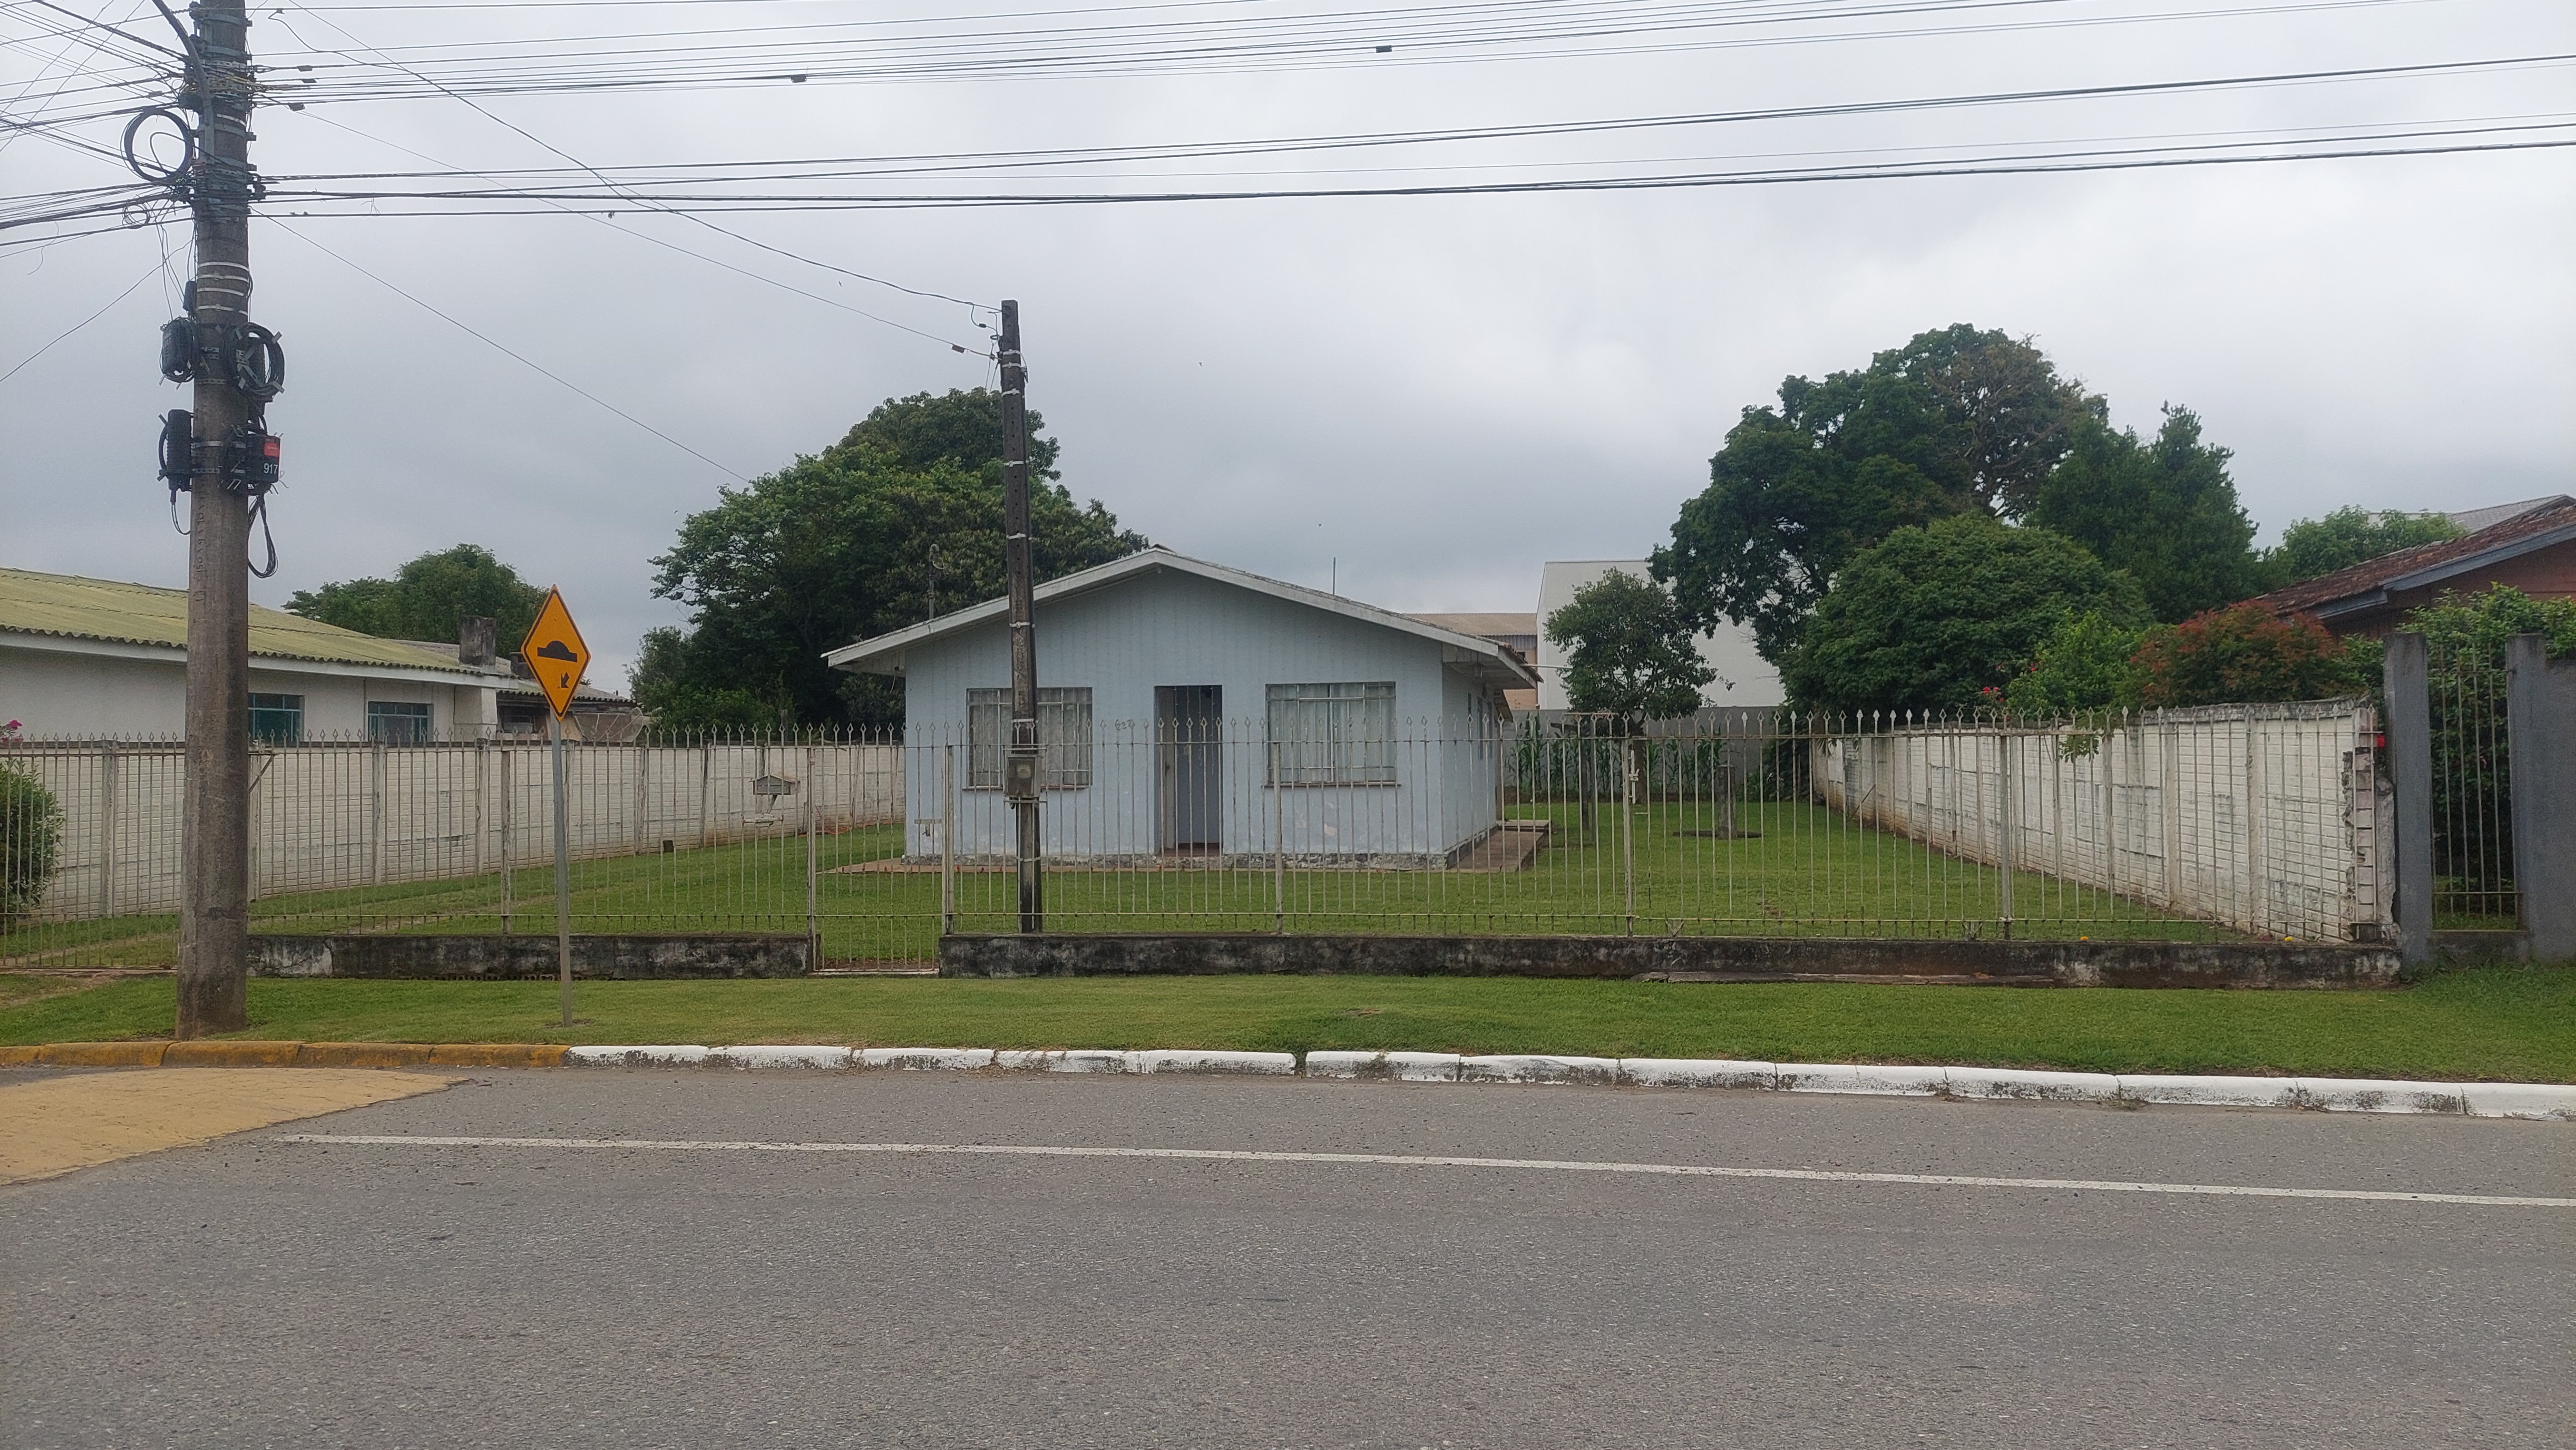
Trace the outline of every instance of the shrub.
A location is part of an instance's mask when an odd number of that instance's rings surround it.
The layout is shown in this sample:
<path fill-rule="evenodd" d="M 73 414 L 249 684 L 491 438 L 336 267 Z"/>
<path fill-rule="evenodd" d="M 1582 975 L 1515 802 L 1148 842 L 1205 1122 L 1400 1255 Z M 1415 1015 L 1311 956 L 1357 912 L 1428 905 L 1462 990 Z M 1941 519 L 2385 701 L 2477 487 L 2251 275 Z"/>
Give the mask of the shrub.
<path fill-rule="evenodd" d="M 12 925 L 31 912 L 41 901 L 57 860 L 62 826 L 62 812 L 52 793 L 31 777 L 0 766 L 0 928 Z"/>
<path fill-rule="evenodd" d="M 2095 611 L 2066 618 L 2041 648 L 2038 655 L 2002 692 L 2002 702 L 2013 715 L 2033 719 L 2060 719 L 2088 712 L 2135 707 L 2139 700 L 2139 676 L 2134 660 L 2143 632 L 2108 620 Z"/>
<path fill-rule="evenodd" d="M 2258 604 L 2246 603 L 2202 613 L 2182 623 L 2148 631 L 2134 655 L 2142 704 L 2154 708 L 2241 703 L 2266 703 L 2327 698 L 2366 691 L 2369 683 L 2359 677 L 2343 644 L 2310 615 L 2282 619 Z"/>

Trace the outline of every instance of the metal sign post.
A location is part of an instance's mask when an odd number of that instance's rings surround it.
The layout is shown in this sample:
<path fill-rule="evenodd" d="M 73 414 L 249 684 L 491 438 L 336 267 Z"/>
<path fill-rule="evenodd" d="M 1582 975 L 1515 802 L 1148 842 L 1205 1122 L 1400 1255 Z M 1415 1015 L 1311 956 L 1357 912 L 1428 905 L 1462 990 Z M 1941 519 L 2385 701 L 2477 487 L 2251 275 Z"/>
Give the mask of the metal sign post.
<path fill-rule="evenodd" d="M 574 1026 L 570 915 L 569 849 L 569 808 L 565 722 L 591 655 L 557 590 L 550 589 L 522 646 L 521 655 L 550 707 L 559 996 L 563 1028 Z"/>

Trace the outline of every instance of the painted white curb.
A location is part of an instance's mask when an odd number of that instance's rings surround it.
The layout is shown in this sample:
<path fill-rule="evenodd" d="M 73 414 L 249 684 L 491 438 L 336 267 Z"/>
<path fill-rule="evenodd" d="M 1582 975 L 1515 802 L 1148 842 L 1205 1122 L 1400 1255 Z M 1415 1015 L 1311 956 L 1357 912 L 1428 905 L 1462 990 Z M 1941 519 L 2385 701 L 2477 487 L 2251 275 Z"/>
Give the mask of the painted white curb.
<path fill-rule="evenodd" d="M 2576 1086 L 2548 1084 L 2489 1084 L 2458 1084 L 2469 1114 L 2483 1117 L 2541 1119 L 2576 1122 Z"/>
<path fill-rule="evenodd" d="M 1619 1079 L 1619 1063 L 1617 1059 L 1542 1055 L 1491 1055 L 1463 1057 L 1459 1063 L 1458 1081 L 1474 1081 L 1557 1084 L 1613 1084 Z"/>
<path fill-rule="evenodd" d="M 566 1063 L 576 1066 L 653 1067 L 704 1066 L 712 1055 L 712 1049 L 697 1045 L 642 1045 L 638 1046 L 576 1046 L 568 1049 Z"/>
<path fill-rule="evenodd" d="M 989 1049 L 924 1048 L 867 1048 L 856 1053 L 856 1065 L 865 1068 L 926 1069 L 977 1069 L 993 1065 L 994 1051 Z"/>
<path fill-rule="evenodd" d="M 2468 1111 L 2458 1085 L 2415 1082 L 2301 1078 L 2296 1080 L 2300 1106 L 2321 1110 L 2354 1112 L 2464 1114 Z"/>
<path fill-rule="evenodd" d="M 1466 1056 L 1415 1052 L 1311 1051 L 1300 1064 L 1293 1054 L 1187 1050 L 1054 1050 L 784 1046 L 635 1045 L 573 1047 L 567 1065 L 650 1068 L 711 1066 L 743 1070 L 992 1069 L 1070 1073 L 1301 1076 L 1318 1079 L 1612 1085 L 1646 1088 L 1712 1088 L 1856 1095 L 2286 1109 L 2393 1114 L 2432 1114 L 2576 1122 L 2576 1085 L 2436 1082 L 2243 1076 L 2122 1075 L 1958 1066 L 1778 1063 L 1715 1059 L 1620 1059 L 1530 1054 Z"/>
<path fill-rule="evenodd" d="M 1619 1081 L 1641 1087 L 1744 1089 L 1770 1090 L 1778 1086 L 1779 1066 L 1768 1062 L 1720 1060 L 1652 1059 L 1619 1059 Z"/>
<path fill-rule="evenodd" d="M 2286 1108 L 2299 1106 L 2296 1079 L 2228 1076 L 2145 1076 L 2123 1075 L 2118 1078 L 2120 1095 L 2136 1102 L 2165 1105 Z"/>
<path fill-rule="evenodd" d="M 1778 1063 L 1777 1089 L 1794 1092 L 1881 1095 L 1930 1096 L 1946 1091 L 1945 1068 L 1897 1065 Z"/>
<path fill-rule="evenodd" d="M 1305 1076 L 1348 1079 L 1375 1078 L 1417 1082 L 1457 1082 L 1462 1058 L 1455 1054 L 1394 1052 L 1310 1051 L 1305 1056 Z"/>
<path fill-rule="evenodd" d="M 2119 1078 L 2106 1074 L 1968 1067 L 1946 1067 L 1946 1090 L 1953 1096 L 1975 1099 L 2044 1100 L 2086 1102 L 2109 1102 L 2119 1097 Z"/>
<path fill-rule="evenodd" d="M 746 1045 L 714 1048 L 708 1059 L 710 1065 L 731 1067 L 740 1070 L 767 1069 L 801 1069 L 846 1070 L 855 1065 L 855 1056 L 849 1048 L 814 1046 L 773 1046 Z"/>
<path fill-rule="evenodd" d="M 1299 1069 L 1294 1054 L 1280 1053 L 1177 1050 L 1149 1050 L 1126 1053 L 1127 1070 L 1139 1073 L 1178 1073 L 1295 1076 Z"/>

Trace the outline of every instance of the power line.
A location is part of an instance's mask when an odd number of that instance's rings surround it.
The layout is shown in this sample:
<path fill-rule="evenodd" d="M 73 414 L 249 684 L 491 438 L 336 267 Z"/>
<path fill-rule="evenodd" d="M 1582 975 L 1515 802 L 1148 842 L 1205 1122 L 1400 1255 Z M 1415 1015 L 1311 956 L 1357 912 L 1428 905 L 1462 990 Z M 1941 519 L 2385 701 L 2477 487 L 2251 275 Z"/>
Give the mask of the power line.
<path fill-rule="evenodd" d="M 390 291 L 592 403 L 740 482 L 749 481 L 742 475 L 639 418 L 630 414 L 426 301 L 281 221 L 275 223 L 279 230 L 320 251 Z"/>
<path fill-rule="evenodd" d="M 673 250 L 832 305 L 887 326 L 949 346 L 954 351 L 965 353 L 971 350 L 952 341 L 717 260 L 657 239 L 647 238 Z M 914 288 L 811 259 L 764 243 L 759 243 L 700 218 L 691 217 L 696 224 L 769 252 L 877 285 L 921 297 L 952 302 L 972 308 L 978 305 L 946 295 Z M 453 97 L 490 121 L 563 159 L 606 185 L 615 186 L 604 173 L 463 95 Z M 358 46 L 373 49 L 334 21 L 321 20 Z"/>
<path fill-rule="evenodd" d="M 48 352 L 55 346 L 98 320 L 147 282 L 163 272 L 167 259 L 155 263 L 153 267 L 97 310 L 44 344 L 0 376 L 0 383 L 4 383 Z"/>
<path fill-rule="evenodd" d="M 1067 194 L 1031 193 L 756 196 L 727 198 L 647 197 L 673 211 L 762 212 L 965 209 L 1331 199 L 1452 197 L 1570 192 L 1636 191 L 1860 181 L 2087 172 L 2551 150 L 2576 146 L 2571 138 L 2362 148 L 2355 146 L 2229 155 L 2167 155 L 2173 148 L 2129 148 L 2106 152 L 2065 152 L 1893 164 L 1612 177 L 1377 187 L 1337 187 Z M 296 213 L 315 220 L 336 215 L 433 216 L 529 215 L 524 207 L 473 209 L 446 208 L 362 213 Z M 405 193 L 291 193 L 308 200 L 435 200 Z M 507 200 L 563 200 L 567 197 L 500 194 Z M 2355 143 L 2387 139 L 2407 133 L 2345 138 Z M 479 194 L 458 191 L 448 196 L 471 201 Z M 2481 133 L 2524 128 L 2475 128 Z"/>
<path fill-rule="evenodd" d="M 1167 27 L 1098 27 L 1027 33 L 962 31 L 838 42 L 578 51 L 594 37 L 568 37 L 547 49 L 512 55 L 453 55 L 456 45 L 413 47 L 443 52 L 419 63 L 444 72 L 447 86 L 480 94 L 686 88 L 778 83 L 996 79 L 1037 76 L 1231 73 L 1294 66 L 1440 64 L 1473 59 L 1543 59 L 1854 40 L 2267 15 L 2446 0 L 2287 0 L 2281 4 L 1895 29 L 1569 49 L 1560 42 L 1695 29 L 1847 23 L 1855 20 L 2062 5 L 2075 0 L 1859 0 L 1838 6 L 1807 0 L 1735 0 L 1722 4 L 1678 4 L 1642 11 L 1634 22 L 1578 24 L 1575 14 L 1615 17 L 1631 0 L 1606 0 L 1603 5 L 1551 5 L 1544 17 L 1513 22 L 1519 30 L 1412 31 L 1366 26 L 1378 16 L 1498 15 L 1504 8 L 1480 6 L 1274 17 L 1244 24 L 1279 32 L 1166 36 Z M 420 92 L 382 79 L 325 74 L 296 93 L 313 101 L 400 98 Z M 1539 44 L 1554 48 L 1489 55 L 1438 54 L 1441 47 Z"/>
<path fill-rule="evenodd" d="M 820 179 L 873 175 L 916 175 L 943 170 L 1002 170 L 1035 165 L 1091 165 L 1531 139 L 1957 109 L 1978 109 L 2084 100 L 2118 99 L 2388 79 L 2563 64 L 2576 60 L 2574 53 L 2328 70 L 2266 73 L 2122 84 L 1974 93 L 1713 112 L 1662 114 L 1492 126 L 1120 146 L 912 154 L 883 157 L 836 157 L 613 167 L 611 171 L 655 173 L 661 185 L 710 184 L 725 181 Z M 278 176 L 277 182 L 432 179 L 441 173 L 340 173 Z M 545 167 L 467 173 L 489 179 L 508 176 L 557 177 L 564 173 Z M 695 182 L 668 173 L 745 169 L 753 172 Z M 813 168 L 859 166 L 859 171 L 813 173 Z M 599 170 L 583 165 L 582 172 L 599 178 Z"/>

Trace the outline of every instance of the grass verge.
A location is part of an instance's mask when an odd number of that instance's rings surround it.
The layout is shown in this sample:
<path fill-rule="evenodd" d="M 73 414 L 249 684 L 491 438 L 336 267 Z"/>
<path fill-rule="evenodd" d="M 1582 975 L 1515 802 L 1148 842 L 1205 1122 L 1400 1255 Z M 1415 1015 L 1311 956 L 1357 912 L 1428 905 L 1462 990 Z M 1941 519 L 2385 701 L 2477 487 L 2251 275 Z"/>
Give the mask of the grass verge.
<path fill-rule="evenodd" d="M 2460 1080 L 2576 1081 L 2576 968 L 2497 966 L 2451 972 L 2398 991 L 2369 992 L 2067 990 L 1816 984 L 1682 985 L 1506 979 L 1243 977 L 989 981 L 908 978 L 581 984 L 576 1029 L 556 1029 L 554 984 L 253 980 L 247 1037 L 351 1041 L 653 1043 L 799 1042 L 1020 1047 L 1417 1050 L 1984 1064 L 2100 1071 L 2274 1073 Z M 0 1044 L 165 1036 L 173 1015 L 173 982 L 151 977 L 0 1008 Z"/>

